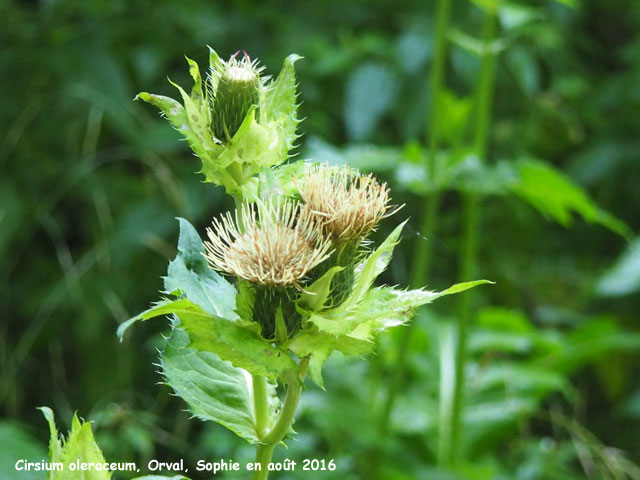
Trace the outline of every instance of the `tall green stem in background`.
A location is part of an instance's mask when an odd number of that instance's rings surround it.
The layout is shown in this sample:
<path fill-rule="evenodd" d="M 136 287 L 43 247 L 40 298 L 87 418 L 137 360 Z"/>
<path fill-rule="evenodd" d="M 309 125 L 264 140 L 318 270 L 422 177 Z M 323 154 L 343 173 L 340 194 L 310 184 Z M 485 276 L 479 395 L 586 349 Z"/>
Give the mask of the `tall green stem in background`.
<path fill-rule="evenodd" d="M 439 121 L 441 92 L 444 86 L 444 71 L 445 67 L 447 38 L 446 33 L 450 15 L 451 5 L 451 0 L 439 0 L 437 8 L 435 51 L 430 78 L 431 108 L 429 112 L 427 126 L 428 130 L 427 134 L 428 142 L 427 173 L 435 188 L 426 196 L 423 206 L 420 227 L 421 236 L 433 236 L 437 228 L 440 199 L 441 195 L 436 186 L 436 178 L 437 174 L 436 159 L 440 137 Z M 379 429 L 381 433 L 386 433 L 396 397 L 403 381 L 406 364 L 406 354 L 410 341 L 414 323 L 409 323 L 402 333 L 398 350 L 398 358 L 391 377 L 391 383 L 380 415 Z M 425 284 L 431 265 L 432 250 L 430 242 L 418 237 L 416 241 L 415 262 L 411 274 L 410 283 L 413 288 L 420 288 Z"/>
<path fill-rule="evenodd" d="M 444 381 L 440 384 L 445 390 L 441 390 L 441 413 L 442 419 L 439 452 L 439 460 L 442 465 L 456 466 L 460 449 L 461 424 L 463 405 L 464 383 L 464 369 L 466 357 L 466 347 L 470 318 L 472 297 L 468 293 L 461 296 L 458 321 L 453 339 L 454 343 L 453 352 L 454 368 L 446 368 L 446 359 L 442 360 L 442 375 L 454 374 L 454 381 Z M 475 152 L 480 162 L 486 161 L 489 138 L 489 133 L 494 86 L 496 54 L 491 47 L 497 28 L 496 10 L 487 10 L 483 30 L 484 49 L 480 76 L 476 94 L 476 112 L 474 142 Z M 478 232 L 480 221 L 480 200 L 477 194 L 468 191 L 463 197 L 464 225 L 460 278 L 463 280 L 472 278 L 477 272 Z M 454 389 L 451 393 L 446 391 L 447 385 Z"/>

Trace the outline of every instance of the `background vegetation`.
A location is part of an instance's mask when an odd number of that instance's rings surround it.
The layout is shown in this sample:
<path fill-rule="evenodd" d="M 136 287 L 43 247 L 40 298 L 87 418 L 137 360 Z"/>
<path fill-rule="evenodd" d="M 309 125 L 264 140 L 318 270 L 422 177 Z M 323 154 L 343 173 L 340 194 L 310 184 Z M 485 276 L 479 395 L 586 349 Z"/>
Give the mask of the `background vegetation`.
<path fill-rule="evenodd" d="M 335 458 L 339 469 L 325 478 L 442 479 L 511 479 L 640 478 L 640 379 L 640 187 L 640 4 L 632 0 L 496 1 L 354 1 L 258 2 L 49 0 L 0 3 L 0 179 L 0 477 L 30 479 L 13 471 L 14 458 L 44 456 L 48 432 L 37 406 L 50 405 L 64 426 L 75 412 L 92 421 L 106 458 L 112 461 L 185 458 L 191 466 L 198 458 L 252 460 L 253 450 L 220 426 L 190 420 L 183 401 L 171 396 L 152 366 L 169 325 L 159 321 L 142 325 L 121 345 L 115 338 L 116 325 L 145 308 L 156 298 L 167 263 L 175 254 L 179 215 L 203 229 L 213 215 L 232 206 L 222 192 L 199 183 L 198 162 L 153 108 L 131 101 L 140 90 L 174 95 L 166 79 L 189 84 L 184 54 L 205 66 L 208 43 L 224 56 L 243 48 L 274 72 L 292 51 L 306 57 L 298 65 L 303 117 L 300 157 L 347 163 L 375 172 L 391 184 L 396 202 L 407 206 L 383 227 L 389 230 L 406 216 L 411 218 L 386 281 L 390 284 L 424 283 L 439 290 L 458 280 L 489 278 L 497 284 L 420 311 L 413 326 L 389 335 L 369 362 L 332 358 L 325 374 L 326 394 L 311 385 L 304 394 L 297 429 L 300 434 L 280 456 L 292 458 Z M 450 374 L 462 366 L 467 374 L 462 397 Z M 468 355 L 455 356 L 462 334 Z M 285 478 L 322 478 L 313 474 Z"/>

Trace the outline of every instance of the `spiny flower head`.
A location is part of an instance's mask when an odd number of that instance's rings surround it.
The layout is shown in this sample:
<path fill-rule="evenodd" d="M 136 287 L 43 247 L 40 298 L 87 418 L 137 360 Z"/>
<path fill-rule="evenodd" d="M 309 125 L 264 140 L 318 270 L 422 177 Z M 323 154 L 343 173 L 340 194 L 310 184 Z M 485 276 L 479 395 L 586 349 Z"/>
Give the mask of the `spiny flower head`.
<path fill-rule="evenodd" d="M 335 243 L 346 243 L 365 238 L 376 226 L 380 220 L 391 214 L 389 205 L 390 197 L 386 183 L 379 183 L 372 174 L 364 175 L 347 166 L 339 167 L 333 167 L 326 164 L 308 167 L 301 179 L 297 181 L 300 194 L 306 208 L 322 227 L 326 235 L 331 237 Z"/>
<path fill-rule="evenodd" d="M 330 242 L 322 236 L 321 230 L 302 211 L 298 203 L 290 200 L 278 201 L 252 205 L 246 204 L 233 216 L 228 212 L 219 219 L 214 219 L 211 228 L 206 229 L 209 241 L 205 241 L 206 252 L 205 257 L 212 268 L 235 276 L 256 284 L 280 287 L 294 285 L 299 288 L 299 282 L 307 273 L 330 255 Z"/>
<path fill-rule="evenodd" d="M 261 79 L 260 75 L 265 67 L 258 67 L 257 60 L 251 61 L 246 51 L 241 59 L 237 59 L 239 50 L 227 62 L 221 61 L 211 67 L 207 81 L 208 96 L 211 104 L 212 116 L 211 128 L 215 137 L 223 143 L 229 143 L 240 127 L 249 111 L 253 107 L 258 108 L 260 96 Z"/>

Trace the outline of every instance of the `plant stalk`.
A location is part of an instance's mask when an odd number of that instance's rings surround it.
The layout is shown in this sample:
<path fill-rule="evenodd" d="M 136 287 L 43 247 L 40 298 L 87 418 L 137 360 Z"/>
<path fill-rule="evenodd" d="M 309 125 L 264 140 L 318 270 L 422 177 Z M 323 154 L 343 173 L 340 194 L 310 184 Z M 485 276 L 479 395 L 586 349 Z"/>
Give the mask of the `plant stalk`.
<path fill-rule="evenodd" d="M 252 375 L 252 382 L 254 402 L 254 410 L 256 429 L 257 434 L 260 439 L 265 435 L 265 430 L 268 424 L 268 403 L 266 378 L 258 375 Z"/>
<path fill-rule="evenodd" d="M 296 410 L 298 405 L 302 390 L 303 381 L 306 375 L 309 359 L 305 358 L 300 361 L 299 368 L 299 377 L 287 383 L 287 391 L 283 407 L 279 417 L 273 428 L 267 433 L 259 430 L 257 414 L 256 417 L 256 429 L 262 442 L 257 446 L 255 462 L 260 465 L 260 470 L 255 470 L 251 480 L 267 480 L 269 473 L 268 467 L 271 461 L 272 456 L 276 446 L 282 441 L 289 431 L 293 423 Z M 265 390 L 265 394 L 263 398 L 264 405 L 259 407 L 268 413 L 266 389 L 266 379 L 260 377 L 264 382 Z M 254 401 L 256 401 L 255 388 L 254 386 Z M 256 404 L 255 408 L 256 414 L 259 408 Z M 254 385 L 256 377 L 254 376 Z"/>
<path fill-rule="evenodd" d="M 434 235 L 438 225 L 439 210 L 441 195 L 437 187 L 437 167 L 436 160 L 440 138 L 440 131 L 438 119 L 440 112 L 440 103 L 441 93 L 444 87 L 444 76 L 447 38 L 446 33 L 450 16 L 451 0 L 439 0 L 437 5 L 435 51 L 432 70 L 430 76 L 429 89 L 432 96 L 432 104 L 429 112 L 427 125 L 428 151 L 426 165 L 429 178 L 435 187 L 425 198 L 422 209 L 423 213 L 420 223 L 420 235 L 416 240 L 416 256 L 414 266 L 411 271 L 410 286 L 415 289 L 424 286 L 431 267 L 432 251 L 431 242 L 423 240 L 423 236 L 429 237 Z M 392 411 L 398 393 L 402 386 L 406 367 L 406 355 L 415 323 L 411 322 L 403 330 L 399 344 L 398 356 L 391 377 L 391 383 L 381 411 L 379 423 L 379 432 L 384 435 L 387 431 Z"/>
<path fill-rule="evenodd" d="M 451 412 L 440 412 L 447 418 L 452 422 L 441 433 L 439 452 L 439 461 L 443 465 L 455 468 L 460 458 L 460 443 L 462 423 L 464 388 L 464 369 L 466 361 L 467 342 L 473 296 L 468 292 L 460 296 L 458 321 L 456 327 L 454 355 L 454 372 L 455 378 L 453 383 L 452 402 L 441 402 L 442 408 L 451 408 Z M 477 88 L 476 101 L 477 114 L 474 137 L 474 149 L 480 162 L 486 163 L 489 139 L 489 131 L 494 90 L 496 54 L 491 48 L 497 29 L 497 11 L 487 9 L 483 29 L 483 40 L 484 50 L 480 76 Z M 463 197 L 464 225 L 460 274 L 459 281 L 468 281 L 476 275 L 478 251 L 478 234 L 481 218 L 480 199 L 476 193 L 468 192 Z"/>

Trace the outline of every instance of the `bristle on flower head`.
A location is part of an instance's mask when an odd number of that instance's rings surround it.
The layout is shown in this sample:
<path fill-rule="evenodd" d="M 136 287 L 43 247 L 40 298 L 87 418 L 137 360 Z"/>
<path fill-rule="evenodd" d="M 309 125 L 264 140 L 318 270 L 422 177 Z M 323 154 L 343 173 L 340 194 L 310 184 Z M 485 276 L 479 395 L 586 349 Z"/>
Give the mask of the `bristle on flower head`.
<path fill-rule="evenodd" d="M 326 235 L 331 237 L 335 242 L 348 242 L 358 239 L 364 239 L 376 226 L 380 220 L 392 214 L 395 210 L 391 211 L 389 191 L 385 182 L 380 184 L 372 174 L 364 175 L 347 166 L 339 167 L 333 167 L 326 164 L 308 167 L 302 179 L 297 182 L 300 194 L 304 202 L 305 206 L 321 225 Z"/>
<path fill-rule="evenodd" d="M 206 259 L 213 269 L 224 272 L 257 284 L 279 286 L 294 285 L 299 288 L 298 282 L 313 268 L 330 256 L 330 242 L 323 237 L 316 224 L 302 214 L 299 204 L 288 200 L 271 203 L 262 203 L 258 206 L 245 205 L 233 216 L 228 212 L 219 220 L 214 218 L 211 228 L 206 229 L 209 241 L 205 241 Z"/>

